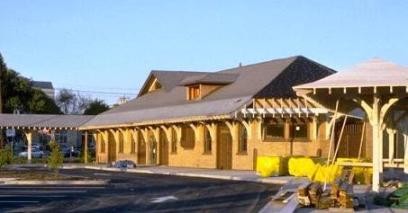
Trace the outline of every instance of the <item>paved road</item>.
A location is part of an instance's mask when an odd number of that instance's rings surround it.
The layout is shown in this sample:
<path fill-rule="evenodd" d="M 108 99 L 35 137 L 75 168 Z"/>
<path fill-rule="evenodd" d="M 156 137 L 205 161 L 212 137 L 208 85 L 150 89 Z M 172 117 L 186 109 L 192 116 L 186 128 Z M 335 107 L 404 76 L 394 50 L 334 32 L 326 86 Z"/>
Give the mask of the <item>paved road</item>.
<path fill-rule="evenodd" d="M 62 174 L 73 174 L 81 176 L 94 177 L 101 179 L 111 179 L 110 184 L 102 187 L 88 186 L 0 186 L 0 212 L 108 212 L 177 212 L 181 211 L 194 212 L 258 212 L 268 201 L 270 196 L 276 192 L 280 186 L 255 183 L 198 178 L 126 173 L 79 169 L 62 170 Z"/>

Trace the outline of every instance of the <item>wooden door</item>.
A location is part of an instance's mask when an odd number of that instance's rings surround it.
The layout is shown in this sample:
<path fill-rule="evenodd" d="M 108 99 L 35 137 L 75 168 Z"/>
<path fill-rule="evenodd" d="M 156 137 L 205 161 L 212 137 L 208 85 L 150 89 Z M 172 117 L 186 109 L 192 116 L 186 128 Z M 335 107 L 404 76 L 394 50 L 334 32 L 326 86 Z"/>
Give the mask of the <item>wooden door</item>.
<path fill-rule="evenodd" d="M 160 150 L 159 155 L 160 155 L 159 158 L 160 162 L 158 163 L 161 165 L 168 165 L 169 149 L 169 145 L 168 147 L 169 142 L 168 142 L 166 137 L 162 129 L 160 132 L 160 142 L 159 146 Z"/>
<path fill-rule="evenodd" d="M 224 125 L 220 125 L 218 129 L 218 133 L 217 154 L 217 168 L 220 169 L 232 169 L 232 140 L 231 135 L 228 128 Z"/>
<path fill-rule="evenodd" d="M 117 160 L 116 157 L 116 144 L 115 139 L 113 133 L 109 132 L 111 133 L 108 133 L 108 163 L 113 162 Z"/>
<path fill-rule="evenodd" d="M 352 158 L 357 158 L 360 146 L 362 134 L 362 129 L 363 125 L 362 121 L 357 123 L 346 123 L 343 133 L 338 152 L 337 157 Z M 335 139 L 336 147 L 339 145 L 338 142 L 339 141 L 342 124 L 342 120 L 341 122 L 336 123 L 336 135 Z M 361 156 L 364 157 L 365 155 L 365 136 L 363 139 Z"/>

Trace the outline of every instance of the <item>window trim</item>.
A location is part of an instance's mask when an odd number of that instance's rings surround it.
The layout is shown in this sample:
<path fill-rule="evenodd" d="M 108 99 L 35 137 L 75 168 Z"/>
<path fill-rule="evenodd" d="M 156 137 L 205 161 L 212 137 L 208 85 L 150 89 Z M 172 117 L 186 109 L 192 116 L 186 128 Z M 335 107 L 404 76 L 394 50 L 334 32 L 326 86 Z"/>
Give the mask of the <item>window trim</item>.
<path fill-rule="evenodd" d="M 291 141 L 298 142 L 311 142 L 312 140 L 310 138 L 310 122 L 306 121 L 302 122 L 298 122 L 294 121 L 295 122 L 291 122 L 289 128 L 289 137 Z M 306 137 L 295 137 L 294 130 L 295 132 L 295 127 L 298 125 L 305 125 L 306 127 Z"/>
<path fill-rule="evenodd" d="M 241 124 L 239 124 L 238 129 L 238 135 L 239 133 L 238 142 L 238 150 L 237 155 L 248 155 L 248 135 L 246 127 Z M 243 146 L 242 147 L 243 140 L 242 142 L 243 132 L 245 132 L 245 150 L 241 149 Z"/>
<path fill-rule="evenodd" d="M 270 123 L 263 122 L 261 126 L 261 130 L 262 142 L 287 142 L 288 140 L 289 139 L 285 137 L 286 135 L 286 129 L 287 121 L 279 122 L 280 121 L 276 122 Z M 276 136 L 267 137 L 265 133 L 265 128 L 267 127 L 264 125 L 281 125 L 283 126 L 282 133 L 282 137 Z"/>
<path fill-rule="evenodd" d="M 204 136 L 203 141 L 204 139 L 203 147 L 204 145 L 203 155 L 211 155 L 212 153 L 212 140 L 210 132 L 205 126 L 204 128 Z M 206 143 L 209 143 L 209 149 L 206 148 L 208 148 L 207 146 L 208 144 Z"/>
<path fill-rule="evenodd" d="M 180 147 L 181 147 L 185 150 L 194 150 L 196 145 L 196 136 L 194 131 L 191 127 L 187 125 L 183 125 L 181 131 Z M 182 145 L 187 142 L 187 136 L 186 131 L 191 131 L 192 134 L 191 139 L 193 139 L 192 144 L 193 142 L 193 146 L 191 147 L 186 147 Z M 190 130 L 187 130 L 188 129 Z"/>

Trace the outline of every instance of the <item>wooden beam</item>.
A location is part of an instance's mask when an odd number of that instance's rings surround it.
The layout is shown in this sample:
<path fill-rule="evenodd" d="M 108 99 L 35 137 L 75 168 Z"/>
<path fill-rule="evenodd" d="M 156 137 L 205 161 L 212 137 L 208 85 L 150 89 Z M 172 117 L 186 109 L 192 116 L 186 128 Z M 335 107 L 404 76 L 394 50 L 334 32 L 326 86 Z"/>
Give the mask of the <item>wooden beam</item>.
<path fill-rule="evenodd" d="M 347 120 L 348 116 L 346 115 L 344 118 L 344 119 L 340 133 L 340 134 L 339 138 L 337 142 L 337 146 L 333 157 L 332 165 L 334 165 L 335 160 L 336 160 L 339 148 L 341 144 L 341 142 L 343 135 L 344 130 Z"/>
<path fill-rule="evenodd" d="M 367 122 L 364 122 L 362 128 L 362 132 L 360 140 L 359 150 L 358 155 L 358 160 L 360 160 L 362 151 L 362 147 L 365 136 L 364 138 L 365 135 L 366 123 Z"/>

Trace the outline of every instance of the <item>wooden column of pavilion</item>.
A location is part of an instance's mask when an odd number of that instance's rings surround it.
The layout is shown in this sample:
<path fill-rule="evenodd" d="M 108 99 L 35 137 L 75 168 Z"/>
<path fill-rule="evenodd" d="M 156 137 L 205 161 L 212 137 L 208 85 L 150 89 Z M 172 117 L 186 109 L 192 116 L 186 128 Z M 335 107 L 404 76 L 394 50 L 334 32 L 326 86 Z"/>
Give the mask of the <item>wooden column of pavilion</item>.
<path fill-rule="evenodd" d="M 366 119 L 372 127 L 372 142 L 373 146 L 372 161 L 373 172 L 372 185 L 372 190 L 377 192 L 379 191 L 383 170 L 383 131 L 388 128 L 395 128 L 391 114 L 397 111 L 402 111 L 405 116 L 408 109 L 408 68 L 404 67 L 379 59 L 373 59 L 358 65 L 347 72 L 340 72 L 314 82 L 294 87 L 298 95 L 310 101 L 325 107 L 334 111 L 336 101 L 340 102 L 339 113 L 348 114 L 357 108 L 362 109 L 366 115 Z M 405 146 L 404 171 L 408 171 L 408 165 L 407 146 Z"/>

